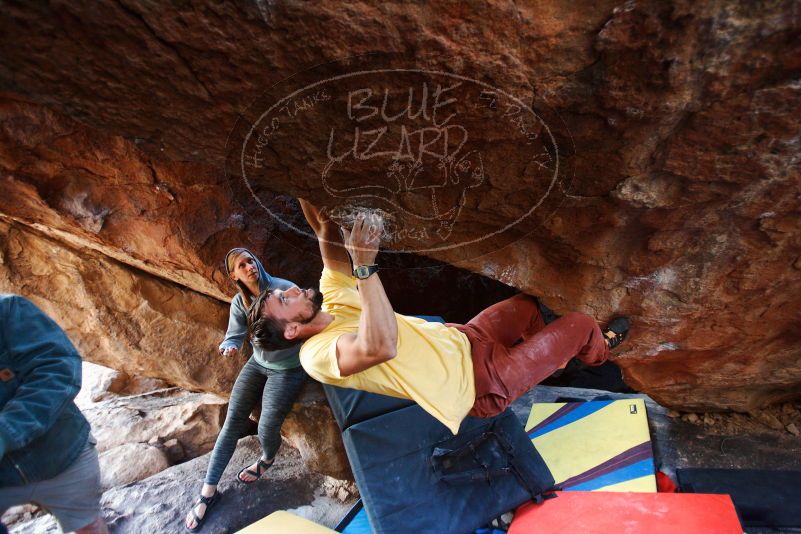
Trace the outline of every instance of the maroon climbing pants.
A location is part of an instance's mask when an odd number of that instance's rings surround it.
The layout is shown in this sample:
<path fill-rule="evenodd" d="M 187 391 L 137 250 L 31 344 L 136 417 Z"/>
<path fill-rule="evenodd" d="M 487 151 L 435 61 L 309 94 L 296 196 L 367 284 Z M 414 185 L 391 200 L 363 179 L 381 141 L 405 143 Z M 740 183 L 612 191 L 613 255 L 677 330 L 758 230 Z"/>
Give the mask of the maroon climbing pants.
<path fill-rule="evenodd" d="M 545 326 L 535 298 L 524 294 L 519 294 L 485 309 L 465 325 L 448 324 L 466 334 L 471 343 L 476 393 L 476 401 L 469 415 L 480 417 L 491 417 L 505 410 L 512 402 L 574 357 L 589 365 L 599 365 L 607 360 L 608 348 L 598 324 L 593 318 L 583 313 L 571 312 Z"/>

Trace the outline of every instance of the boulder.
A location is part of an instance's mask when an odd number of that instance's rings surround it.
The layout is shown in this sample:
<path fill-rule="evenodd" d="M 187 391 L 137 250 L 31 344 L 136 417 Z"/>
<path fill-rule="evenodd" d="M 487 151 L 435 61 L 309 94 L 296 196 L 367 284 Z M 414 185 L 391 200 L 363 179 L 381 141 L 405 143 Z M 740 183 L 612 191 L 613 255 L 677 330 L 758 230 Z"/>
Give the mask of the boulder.
<path fill-rule="evenodd" d="M 161 389 L 169 388 L 170 384 L 162 380 L 144 377 L 133 377 L 121 371 L 85 361 L 82 364 L 82 389 L 76 397 L 75 401 L 79 408 L 90 407 L 93 403 L 119 396 L 127 396 L 150 392 Z"/>
<path fill-rule="evenodd" d="M 204 454 L 212 449 L 223 423 L 227 406 L 226 400 L 210 394 L 184 392 L 175 389 L 130 397 L 122 397 L 98 403 L 82 411 L 92 425 L 92 432 L 98 442 L 99 452 L 109 451 L 126 444 L 162 444 L 174 439 L 179 443 L 186 457 L 192 458 Z"/>
<path fill-rule="evenodd" d="M 113 387 L 108 392 L 121 396 L 132 396 L 169 388 L 173 385 L 163 380 L 146 377 L 139 377 L 123 374 L 119 381 L 112 385 L 117 387 Z"/>
<path fill-rule="evenodd" d="M 43 517 L 47 514 L 40 508 L 33 504 L 22 504 L 24 505 L 14 506 L 5 511 L 2 515 L 2 521 L 8 527 L 14 528 L 15 532 L 19 531 L 30 532 L 44 532 L 44 529 L 34 530 L 33 526 L 43 521 Z M 52 521 L 53 527 L 55 530 L 55 521 Z"/>
<path fill-rule="evenodd" d="M 170 465 L 179 463 L 187 459 L 185 450 L 181 444 L 176 438 L 172 438 L 163 443 L 163 448 Z"/>
<path fill-rule="evenodd" d="M 101 487 L 104 492 L 113 487 L 127 484 L 147 478 L 167 468 L 171 465 L 165 453 L 161 448 L 143 443 L 130 443 L 111 448 L 99 454 L 99 460 L 101 476 Z"/>
<path fill-rule="evenodd" d="M 320 384 L 310 380 L 285 420 L 281 430 L 284 440 L 292 447 L 297 450 L 310 470 L 323 474 L 338 480 L 354 480 L 339 430 Z"/>
<path fill-rule="evenodd" d="M 114 396 L 116 392 L 120 391 L 128 377 L 125 373 L 120 371 L 86 361 L 82 362 L 82 380 L 81 389 L 75 399 L 77 406 L 81 409 L 89 407 L 94 403 Z"/>

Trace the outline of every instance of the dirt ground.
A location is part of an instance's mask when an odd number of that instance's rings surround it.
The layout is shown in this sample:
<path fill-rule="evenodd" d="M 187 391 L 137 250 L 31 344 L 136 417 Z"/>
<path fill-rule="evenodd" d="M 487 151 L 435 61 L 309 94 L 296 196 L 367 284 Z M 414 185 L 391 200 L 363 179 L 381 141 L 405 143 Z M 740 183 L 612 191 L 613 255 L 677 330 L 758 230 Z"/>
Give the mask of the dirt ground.
<path fill-rule="evenodd" d="M 667 413 L 668 417 L 679 419 L 697 426 L 703 426 L 708 433 L 715 435 L 733 435 L 772 432 L 784 435 L 791 435 L 801 439 L 801 402 L 789 402 L 772 406 L 750 413 L 699 413 L 687 412 L 683 413 L 671 410 Z"/>

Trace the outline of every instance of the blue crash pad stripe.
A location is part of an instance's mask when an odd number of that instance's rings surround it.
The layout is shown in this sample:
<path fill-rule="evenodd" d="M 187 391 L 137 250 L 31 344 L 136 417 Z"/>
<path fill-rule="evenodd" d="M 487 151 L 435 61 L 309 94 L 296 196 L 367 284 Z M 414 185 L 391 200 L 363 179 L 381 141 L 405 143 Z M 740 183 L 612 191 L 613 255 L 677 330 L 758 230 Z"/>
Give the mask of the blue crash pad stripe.
<path fill-rule="evenodd" d="M 373 531 L 370 525 L 365 509 L 362 507 L 359 511 L 345 527 L 342 531 L 343 534 L 373 534 Z"/>
<path fill-rule="evenodd" d="M 365 509 L 362 507 L 358 512 L 343 529 L 341 534 L 373 534 Z M 476 531 L 476 534 L 505 534 L 501 531 L 496 529 L 481 528 Z"/>
<path fill-rule="evenodd" d="M 590 415 L 604 408 L 614 402 L 612 399 L 607 401 L 597 401 L 581 403 L 574 409 L 567 413 L 563 416 L 552 422 L 535 430 L 528 434 L 529 438 L 533 439 L 552 431 L 565 426 Z"/>
<path fill-rule="evenodd" d="M 568 491 L 591 491 L 614 484 L 627 481 L 646 476 L 653 476 L 654 472 L 654 464 L 652 458 L 648 458 L 620 469 L 586 482 L 570 487 Z"/>

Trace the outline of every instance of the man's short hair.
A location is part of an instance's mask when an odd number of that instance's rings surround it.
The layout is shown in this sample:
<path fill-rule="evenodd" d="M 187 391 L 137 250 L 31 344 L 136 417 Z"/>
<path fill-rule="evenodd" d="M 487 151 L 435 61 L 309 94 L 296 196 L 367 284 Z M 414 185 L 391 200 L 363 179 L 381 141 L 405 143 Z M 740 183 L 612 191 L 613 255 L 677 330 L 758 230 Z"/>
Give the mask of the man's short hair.
<path fill-rule="evenodd" d="M 289 348 L 303 342 L 305 340 L 287 340 L 284 336 L 284 328 L 288 322 L 263 315 L 261 312 L 266 301 L 272 294 L 274 290 L 264 290 L 251 305 L 248 311 L 248 319 L 250 339 L 254 346 L 262 350 L 274 351 Z"/>

